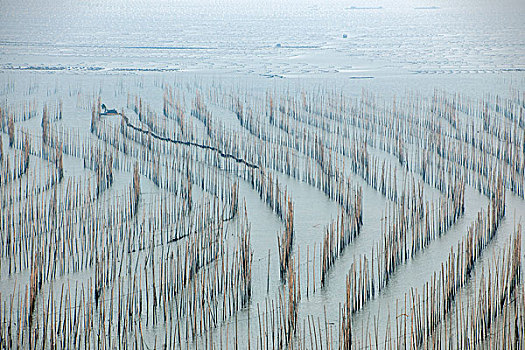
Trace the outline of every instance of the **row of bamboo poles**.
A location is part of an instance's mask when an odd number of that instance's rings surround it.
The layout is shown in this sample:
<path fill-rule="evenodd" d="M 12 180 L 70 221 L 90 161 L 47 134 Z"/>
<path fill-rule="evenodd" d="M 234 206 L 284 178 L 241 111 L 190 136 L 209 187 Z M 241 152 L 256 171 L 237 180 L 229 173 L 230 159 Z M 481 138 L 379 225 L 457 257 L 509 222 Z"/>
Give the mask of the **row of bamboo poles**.
<path fill-rule="evenodd" d="M 465 180 L 455 181 L 449 180 L 455 178 L 455 174 L 448 171 L 448 177 L 442 176 L 441 182 L 434 181 L 434 187 L 436 187 L 441 191 L 446 193 L 446 198 L 449 198 L 452 207 L 443 207 L 445 202 L 441 202 L 438 213 L 445 213 L 441 217 L 437 216 L 436 224 L 429 225 L 434 229 L 430 230 L 426 229 L 426 234 L 424 239 L 420 238 L 417 240 L 413 238 L 412 250 L 412 255 L 426 246 L 430 242 L 429 237 L 435 238 L 447 230 L 457 219 L 464 212 L 464 196 Z M 485 185 L 483 192 L 489 196 L 493 195 L 495 186 L 492 183 Z M 500 174 L 498 175 L 495 170 L 493 178 L 498 178 L 500 183 L 504 183 Z M 428 214 L 417 217 L 432 217 L 432 221 L 436 217 L 435 213 L 431 215 Z M 423 170 L 423 174 L 428 173 L 432 173 L 435 179 L 435 171 L 427 172 Z M 440 174 L 443 174 L 444 168 L 439 167 Z M 274 112 L 267 114 L 274 119 Z M 444 180 L 449 179 L 448 184 Z M 451 171 L 456 171 L 452 167 Z M 391 196 L 391 198 L 396 198 L 396 196 Z M 249 130 L 253 133 L 253 129 Z M 414 245 L 416 241 L 418 245 Z M 237 113 L 238 116 L 242 113 Z M 288 125 L 286 130 L 289 130 Z M 479 177 L 479 170 L 477 173 Z M 431 213 L 435 212 L 433 209 Z M 242 122 L 247 123 L 243 120 Z M 427 222 L 427 227 L 429 226 Z"/>
<path fill-rule="evenodd" d="M 2 205 L 2 262 L 9 261 L 9 274 L 21 273 L 31 265 L 30 292 L 26 298 L 13 299 L 2 311 L 10 310 L 9 315 L 18 314 L 16 319 L 4 313 L 2 324 L 11 324 L 9 328 L 2 327 L 2 345 L 7 346 L 76 347 L 90 344 L 125 345 L 134 342 L 149 343 L 150 339 L 144 340 L 144 329 L 151 320 L 156 323 L 162 313 L 164 324 L 170 324 L 174 344 L 187 344 L 198 335 L 210 331 L 248 305 L 251 295 L 251 270 L 252 258 L 249 224 L 246 217 L 238 221 L 238 184 L 230 181 L 223 173 L 211 170 L 189 152 L 172 152 L 177 156 L 170 162 L 147 151 L 137 159 L 124 156 L 102 137 L 111 126 L 100 117 L 100 99 L 93 106 L 91 129 L 97 140 L 80 137 L 54 125 L 45 108 L 42 115 L 40 147 L 33 146 L 32 155 L 52 162 L 60 181 L 64 176 L 64 156 L 82 158 L 84 167 L 95 173 L 93 183 L 90 176 L 81 179 L 67 178 L 67 185 L 44 188 L 33 178 L 24 178 L 34 190 L 26 190 L 27 198 L 22 201 L 18 195 L 22 191 L 14 186 L 2 186 L 2 197 L 7 206 Z M 53 280 L 84 271 L 95 276 L 60 294 L 60 304 L 53 292 Z M 174 194 L 149 204 L 145 203 L 142 177 L 151 179 L 156 187 L 167 189 Z M 111 191 L 117 196 L 110 197 L 102 196 L 123 172 L 132 172 L 129 194 L 124 189 Z M 234 231 L 239 237 L 235 240 L 228 239 L 223 222 L 235 219 Z M 192 188 L 196 185 L 211 194 L 211 199 L 192 197 Z M 132 140 L 127 143 L 131 152 L 140 152 L 141 145 Z M 129 334 L 130 338 L 120 337 L 119 343 L 111 342 L 111 334 Z M 155 246 L 162 247 L 162 257 L 155 258 Z M 122 140 L 122 133 L 117 124 L 115 136 Z M 56 329 L 61 329 L 62 338 L 56 335 Z M 21 289 L 15 285 L 13 296 Z M 20 145 L 25 151 L 32 148 Z M 166 147 L 165 154 L 173 153 Z"/>
<path fill-rule="evenodd" d="M 446 327 L 442 328 L 442 323 L 454 306 L 459 292 L 469 280 L 476 262 L 495 235 L 500 222 L 505 214 L 505 190 L 500 180 L 494 190 L 495 196 L 490 202 L 486 211 L 480 211 L 476 220 L 469 228 L 467 234 L 458 244 L 455 251 L 452 247 L 447 260 L 441 265 L 441 270 L 434 273 L 430 281 L 425 283 L 422 294 L 411 289 L 410 294 L 405 297 L 405 306 L 403 310 L 396 310 L 396 329 L 394 338 L 390 329 L 386 331 L 385 344 L 396 348 L 419 347 L 441 347 L 442 341 L 450 342 L 443 333 L 435 334 L 437 332 L 447 332 Z M 350 348 L 356 344 L 352 334 L 352 317 L 358 311 L 371 299 L 375 297 L 377 281 L 382 282 L 381 275 L 375 278 L 374 260 L 369 264 L 366 254 L 354 262 L 347 277 L 346 290 L 346 301 L 342 311 L 344 315 L 341 327 L 341 336 L 342 348 Z M 503 287 L 510 295 L 519 283 L 519 271 L 521 267 L 521 228 L 519 227 L 513 242 L 512 254 L 509 249 L 507 256 L 513 256 L 515 261 L 511 262 L 507 261 L 504 265 L 511 269 L 506 275 L 509 279 L 508 286 Z M 457 348 L 473 347 L 475 343 L 466 343 L 458 338 Z M 370 339 L 378 339 L 377 329 L 374 329 Z M 360 340 L 366 342 L 370 346 L 375 345 L 364 338 Z M 459 337 L 462 333 L 458 331 L 455 335 Z M 484 333 L 476 333 L 479 338 Z M 376 270 L 382 270 L 380 264 Z"/>
<path fill-rule="evenodd" d="M 230 254 L 224 253 L 223 215 L 220 211 L 218 205 L 214 205 L 215 209 L 211 212 L 209 206 L 204 207 L 208 213 L 214 213 L 214 221 L 218 223 L 214 225 L 207 224 L 203 221 L 194 231 L 190 226 L 191 233 L 185 245 L 176 247 L 176 260 L 172 252 L 166 252 L 157 262 L 154 257 L 155 243 L 154 237 L 145 237 L 146 242 L 141 247 L 135 245 L 141 241 L 135 237 L 127 238 L 127 244 L 129 251 L 123 255 L 118 250 L 118 245 L 107 242 L 91 247 L 89 243 L 81 251 L 94 251 L 94 255 L 85 263 L 94 264 L 95 280 L 91 289 L 95 299 L 95 304 L 106 301 L 104 294 L 107 288 L 111 287 L 112 303 L 107 310 L 108 315 L 98 315 L 99 329 L 108 321 L 103 317 L 110 317 L 110 321 L 115 310 L 112 301 L 123 300 L 124 294 L 119 289 L 119 296 L 112 296 L 117 292 L 114 288 L 117 281 L 120 287 L 123 262 L 118 266 L 117 261 L 126 259 L 127 255 L 136 251 L 149 250 L 147 257 L 136 256 L 136 263 L 132 260 L 128 262 L 129 279 L 137 278 L 136 269 L 130 269 L 143 260 L 145 273 L 151 266 L 151 277 L 145 276 L 145 280 L 141 279 L 140 274 L 132 287 L 127 286 L 129 294 L 131 289 L 143 297 L 134 300 L 136 304 L 128 305 L 127 307 L 139 308 L 138 315 L 144 314 L 143 307 L 146 315 L 154 314 L 153 319 L 156 319 L 158 302 L 164 299 L 163 290 L 157 292 L 157 288 L 171 289 L 174 297 L 165 300 L 163 312 L 165 322 L 169 310 L 179 303 L 179 313 L 177 317 L 179 323 L 184 314 L 189 315 L 201 314 L 203 322 L 197 322 L 195 317 L 187 319 L 184 331 L 178 328 L 179 332 L 185 332 L 185 339 L 179 334 L 179 345 L 182 338 L 186 342 L 197 334 L 201 334 L 218 323 L 218 314 L 224 320 L 226 316 L 231 317 L 235 311 L 247 304 L 251 294 L 251 251 L 249 237 L 249 229 L 246 219 L 239 223 L 239 235 L 237 247 L 233 253 L 233 260 L 229 263 Z M 77 327 L 84 322 L 74 315 L 60 315 L 58 307 L 53 308 L 56 312 L 44 308 L 43 318 L 33 322 L 34 298 L 35 291 L 31 293 L 29 307 L 24 306 L 26 302 L 21 298 L 19 304 L 11 304 L 11 308 L 19 312 L 18 322 L 10 319 L 12 325 L 17 324 L 21 327 L 29 327 L 31 332 L 19 334 L 15 337 L 13 333 L 9 333 L 1 339 L 17 339 L 15 343 L 23 346 L 39 340 L 45 342 L 54 342 L 54 328 L 50 328 L 51 332 L 49 334 L 48 321 L 46 311 L 58 314 L 66 319 L 55 320 L 57 326 L 66 322 Z M 54 280 L 46 266 L 50 266 L 49 257 L 57 256 L 40 250 L 33 260 L 33 265 L 38 264 L 39 285 L 44 281 Z M 209 296 L 211 292 L 215 293 L 217 301 L 206 309 L 206 313 L 195 308 L 201 303 L 196 303 L 198 295 Z M 83 335 L 75 335 L 67 344 L 74 346 L 82 343 Z M 129 319 L 126 309 L 122 309 L 121 314 L 117 315 L 119 320 Z M 126 322 L 121 326 L 119 322 L 118 333 L 126 334 Z M 155 266 L 160 266 L 160 281 L 155 278 Z M 215 274 L 208 276 L 209 269 L 202 269 L 210 265 L 214 267 Z M 36 249 L 57 246 L 51 242 L 50 244 L 40 245 Z M 209 221 L 210 214 L 203 213 L 200 217 L 204 220 Z M 166 268 L 165 261 L 169 261 L 171 255 L 171 269 Z M 203 285 L 196 282 L 201 278 L 198 274 L 203 274 L 202 283 L 207 282 Z M 108 328 L 103 330 L 110 334 L 116 330 Z M 39 325 L 43 323 L 43 333 L 39 333 Z M 199 291 L 202 286 L 207 287 L 206 292 Z M 64 258 L 60 253 L 59 265 Z M 217 274 L 224 276 L 217 280 Z M 51 296 L 47 303 L 53 303 Z M 31 325 L 35 325 L 35 335 Z M 114 224 L 121 226 L 116 219 Z M 148 324 L 149 316 L 144 319 Z M 194 309 L 186 313 L 187 308 Z M 71 302 L 72 295 L 67 297 Z M 172 289 L 175 286 L 181 286 L 176 289 Z M 32 276 L 36 273 L 32 269 Z M 221 291 L 225 291 L 223 298 Z M 29 314 L 23 316 L 24 311 Z M 68 337 L 72 335 L 66 331 Z M 83 306 L 89 309 L 90 305 Z M 89 327 L 87 336 L 89 340 Z M 181 261 L 186 261 L 182 266 Z M 166 281 L 170 278 L 170 284 Z M 33 276 L 31 279 L 33 287 Z M 130 255 L 128 259 L 133 259 Z"/>
<path fill-rule="evenodd" d="M 156 81 L 155 87 L 162 95 L 162 113 L 141 94 L 127 95 L 127 110 L 121 109 L 121 116 L 101 116 L 101 97 L 76 93 L 77 105 L 85 112 L 89 133 L 63 127 L 62 102 L 39 105 L 28 102 L 27 110 L 42 110 L 42 122 L 37 129 L 23 123 L 35 117 L 22 107 L 1 108 L 0 129 L 7 134 L 9 149 L 0 148 L 2 164 L 18 164 L 13 171 L 8 165 L 0 187 L 2 203 L 0 276 L 29 275 L 28 285 L 14 285 L 1 305 L 2 339 L 8 346 L 75 347 L 189 347 L 198 344 L 213 348 L 256 344 L 260 348 L 327 348 L 372 345 L 371 337 L 352 334 L 353 316 L 395 277 L 396 267 L 419 254 L 448 231 L 465 211 L 465 186 L 473 186 L 490 199 L 488 210 L 480 213 L 454 258 L 450 258 L 422 297 L 414 294 L 411 299 L 437 298 L 441 289 L 444 307 L 430 315 L 425 325 L 417 312 L 412 317 L 414 328 L 405 344 L 440 346 L 434 335 L 450 311 L 459 291 L 468 281 L 475 261 L 494 236 L 505 211 L 505 190 L 522 197 L 525 141 L 520 100 L 487 97 L 481 104 L 436 91 L 430 104 L 416 94 L 383 106 L 375 95 L 365 92 L 355 100 L 328 89 L 297 93 L 270 91 L 261 96 L 235 88 L 183 86 L 177 81 L 173 86 Z M 348 245 L 358 237 L 363 220 L 363 191 L 352 177 L 361 176 L 366 186 L 383 195 L 387 202 L 380 240 L 371 251 L 352 261 L 346 280 L 346 304 L 335 327 L 327 319 L 325 306 L 324 328 L 319 317 L 301 314 L 301 263 L 294 223 L 293 187 L 283 185 L 283 175 L 308 184 L 339 205 L 337 218 L 327 225 L 314 248 L 312 268 L 314 292 L 316 269 L 322 286 L 328 286 L 329 272 Z M 259 317 L 259 336 L 249 332 L 252 291 L 252 258 L 248 212 L 239 214 L 239 182 L 246 182 L 283 223 L 284 231 L 276 236 L 282 287 Z M 214 104 L 232 112 L 239 125 L 230 125 L 212 112 Z M 492 318 L 508 329 L 510 316 L 519 315 L 519 305 Z M 68 176 L 68 165 L 78 158 L 87 173 L 79 178 Z M 63 283 L 60 298 L 53 294 L 53 285 L 73 275 L 81 280 L 74 287 Z M 439 190 L 438 198 L 428 199 L 426 185 Z M 307 297 L 310 284 L 310 251 L 307 247 Z M 479 334 L 470 329 L 469 337 L 479 343 Z M 168 140 L 185 141 L 190 147 L 183 147 Z M 519 294 L 519 278 L 513 288 Z"/>

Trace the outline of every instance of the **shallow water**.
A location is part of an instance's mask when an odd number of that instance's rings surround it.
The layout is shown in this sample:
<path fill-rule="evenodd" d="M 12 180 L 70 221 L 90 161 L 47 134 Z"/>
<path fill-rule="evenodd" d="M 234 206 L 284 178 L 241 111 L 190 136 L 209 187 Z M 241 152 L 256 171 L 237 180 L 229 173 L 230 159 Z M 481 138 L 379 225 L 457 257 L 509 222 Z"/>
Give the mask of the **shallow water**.
<path fill-rule="evenodd" d="M 36 99 L 38 117 L 15 124 L 35 137 L 40 137 L 42 105 L 56 106 L 58 100 L 63 101 L 64 118 L 52 124 L 80 134 L 86 144 L 100 141 L 89 132 L 93 99 L 99 95 L 107 105 L 120 109 L 127 105 L 128 94 L 138 94 L 161 116 L 164 84 L 177 86 L 187 113 L 200 139 L 206 139 L 206 126 L 188 113 L 197 89 L 205 90 L 214 87 L 243 96 L 254 105 L 263 105 L 267 90 L 299 96 L 301 91 L 320 93 L 337 91 L 358 102 L 365 90 L 389 107 L 394 97 L 401 100 L 409 93 L 428 101 L 437 90 L 469 97 L 476 101 L 489 96 L 519 97 L 525 88 L 525 35 L 522 21 L 525 8 L 522 1 L 507 0 L 503 3 L 482 2 L 380 1 L 279 2 L 211 1 L 99 1 L 87 3 L 71 1 L 31 1 L 21 6 L 15 0 L 0 2 L 0 98 L 2 107 L 21 108 L 22 103 Z M 295 221 L 293 253 L 299 260 L 302 299 L 299 304 L 299 324 L 301 328 L 311 314 L 329 322 L 333 336 L 337 340 L 340 305 L 345 301 L 346 276 L 353 260 L 365 254 L 370 258 L 372 249 L 381 238 L 381 226 L 388 200 L 350 170 L 344 170 L 363 190 L 363 226 L 359 235 L 348 245 L 329 272 L 326 287 L 319 286 L 319 253 L 327 225 L 339 215 L 339 206 L 321 191 L 297 179 L 272 172 L 293 196 Z M 283 229 L 283 223 L 259 197 L 249 183 L 226 171 L 219 170 L 225 178 L 238 181 L 241 204 L 245 201 L 251 232 L 253 293 L 249 305 L 212 332 L 216 345 L 220 334 L 228 333 L 231 344 L 234 333 L 246 334 L 248 316 L 252 321 L 250 333 L 253 347 L 259 331 L 256 326 L 259 305 L 264 318 L 266 302 L 276 301 L 287 285 L 280 280 L 277 236 Z M 466 186 L 464 215 L 445 233 L 412 259 L 398 267 L 387 286 L 354 317 L 355 331 L 360 332 L 375 315 L 379 315 L 383 330 L 388 310 L 412 288 L 420 288 L 446 260 L 451 248 L 457 245 L 481 209 L 486 209 L 488 199 L 471 186 Z M 515 221 L 525 220 L 525 201 L 507 193 L 507 213 L 495 237 L 478 261 L 471 281 L 460 293 L 473 294 L 479 273 L 499 251 L 513 231 Z M 101 199 L 107 200 L 127 194 L 132 180 L 132 157 L 123 157 L 126 168 L 115 170 L 115 181 Z M 239 124 L 234 112 L 210 102 L 206 106 L 229 132 L 249 138 L 249 132 Z M 29 269 L 9 275 L 2 257 L 1 284 L 2 303 L 19 286 L 29 283 Z M 140 215 L 145 214 L 164 192 L 142 174 Z M 81 158 L 64 155 L 64 178 L 93 179 L 94 172 L 84 168 Z M 54 281 L 55 295 L 63 283 L 87 283 L 95 274 L 94 267 L 59 277 Z M 146 343 L 159 345 L 167 332 L 162 324 L 144 329 Z M 370 154 L 390 162 L 401 172 L 402 168 L 392 154 L 370 147 Z M 436 200 L 442 193 L 424 183 L 426 199 Z M 237 222 L 226 223 L 227 242 L 234 241 Z M 306 277 L 316 268 L 315 294 L 311 280 L 306 298 Z M 146 260 L 146 254 L 138 253 L 128 257 L 132 263 Z M 3 148 L 11 158 L 15 152 L 7 148 L 7 133 L 2 133 Z M 190 346 L 205 346 L 207 339 L 199 336 Z M 51 287 L 47 282 L 40 298 L 44 303 Z M 204 192 L 194 183 L 194 198 L 201 198 Z M 239 346 L 247 346 L 247 338 L 238 336 Z M 126 107 L 126 112 L 135 122 L 138 118 Z M 45 170 L 36 169 L 30 176 L 35 177 Z M 121 120 L 117 118 L 112 124 L 117 128 Z M 31 165 L 40 161 L 31 155 Z"/>
<path fill-rule="evenodd" d="M 87 3 L 68 1 L 31 1 L 21 6 L 16 1 L 6 0 L 0 6 L 0 65 L 5 69 L 21 69 L 25 68 L 74 71 L 114 71 L 119 74 L 143 70 L 174 70 L 230 74 L 241 73 L 260 76 L 301 77 L 317 76 L 341 79 L 421 74 L 427 76 L 457 74 L 463 77 L 475 74 L 524 70 L 523 2 L 512 0 L 495 3 L 487 1 L 446 2 L 418 1 L 331 1 L 319 3 L 315 1 L 266 1 L 255 3 L 244 1 L 131 1 L 98 1 Z"/>

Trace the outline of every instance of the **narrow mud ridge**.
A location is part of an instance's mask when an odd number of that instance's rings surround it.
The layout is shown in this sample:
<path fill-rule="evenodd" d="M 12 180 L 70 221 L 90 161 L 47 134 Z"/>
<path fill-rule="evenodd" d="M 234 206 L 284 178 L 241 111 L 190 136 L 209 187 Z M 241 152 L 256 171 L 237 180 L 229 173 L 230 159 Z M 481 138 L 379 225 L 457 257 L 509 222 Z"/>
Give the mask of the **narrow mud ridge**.
<path fill-rule="evenodd" d="M 143 129 L 134 125 L 130 123 L 128 118 L 120 112 L 120 114 L 128 128 L 129 127 L 139 132 L 150 135 L 154 138 L 164 141 L 189 146 L 194 146 L 203 149 L 211 150 L 217 152 L 221 157 L 226 158 L 230 158 L 234 160 L 239 163 L 243 164 L 250 168 L 259 169 L 259 166 L 251 163 L 243 159 L 230 154 L 225 153 L 215 147 L 201 144 L 189 141 L 185 141 L 172 139 L 167 137 L 160 136 L 148 130 Z"/>

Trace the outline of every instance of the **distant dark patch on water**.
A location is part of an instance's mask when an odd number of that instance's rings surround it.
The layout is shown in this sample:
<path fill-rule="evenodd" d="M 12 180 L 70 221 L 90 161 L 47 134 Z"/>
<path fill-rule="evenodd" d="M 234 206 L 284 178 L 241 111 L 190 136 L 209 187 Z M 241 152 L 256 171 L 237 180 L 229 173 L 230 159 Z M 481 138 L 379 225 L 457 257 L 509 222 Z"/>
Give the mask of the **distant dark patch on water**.
<path fill-rule="evenodd" d="M 371 76 L 353 76 L 349 77 L 349 79 L 372 79 L 375 77 Z"/>
<path fill-rule="evenodd" d="M 180 69 L 178 68 L 114 68 L 110 70 L 112 71 L 121 72 L 173 72 L 180 71 Z"/>
<path fill-rule="evenodd" d="M 69 67 L 57 67 L 39 66 L 32 66 L 20 67 L 19 65 L 18 69 L 21 70 L 47 70 L 58 71 L 65 70 Z M 15 67 L 14 69 L 16 69 Z"/>
<path fill-rule="evenodd" d="M 0 68 L 3 70 L 21 70 L 50 71 L 96 71 L 103 70 L 103 67 L 94 66 L 90 67 L 80 66 L 21 66 L 5 65 Z"/>
<path fill-rule="evenodd" d="M 525 71 L 525 68 L 516 67 L 518 68 L 510 68 L 478 69 L 436 69 L 416 70 L 410 71 L 414 74 L 473 74 L 497 73 L 508 72 L 521 72 Z"/>
<path fill-rule="evenodd" d="M 382 6 L 372 7 L 362 7 L 352 6 L 344 9 L 349 10 L 376 10 L 383 9 L 383 7 Z"/>
<path fill-rule="evenodd" d="M 504 68 L 506 69 L 502 69 L 502 71 L 509 72 L 520 72 L 525 71 L 525 68 Z"/>
<path fill-rule="evenodd" d="M 0 67 L 0 70 L 9 70 L 32 71 L 51 71 L 49 72 L 60 71 L 99 71 L 106 70 L 110 72 L 173 72 L 180 71 L 180 68 L 142 68 L 138 67 L 134 68 L 121 67 L 113 68 L 108 68 L 97 66 L 21 66 L 5 65 Z"/>
<path fill-rule="evenodd" d="M 440 9 L 440 7 L 434 6 L 425 6 L 421 7 L 416 7 L 413 9 L 418 10 L 435 10 Z"/>
<path fill-rule="evenodd" d="M 142 49 L 161 50 L 215 50 L 218 48 L 213 47 L 185 46 L 126 46 L 122 48 L 129 49 Z"/>
<path fill-rule="evenodd" d="M 282 78 L 280 79 L 285 78 L 281 75 L 275 74 L 260 74 L 260 76 L 268 78 Z"/>
<path fill-rule="evenodd" d="M 277 44 L 276 47 L 279 48 L 298 49 L 315 49 L 320 48 L 320 46 L 314 45 L 287 45 Z"/>

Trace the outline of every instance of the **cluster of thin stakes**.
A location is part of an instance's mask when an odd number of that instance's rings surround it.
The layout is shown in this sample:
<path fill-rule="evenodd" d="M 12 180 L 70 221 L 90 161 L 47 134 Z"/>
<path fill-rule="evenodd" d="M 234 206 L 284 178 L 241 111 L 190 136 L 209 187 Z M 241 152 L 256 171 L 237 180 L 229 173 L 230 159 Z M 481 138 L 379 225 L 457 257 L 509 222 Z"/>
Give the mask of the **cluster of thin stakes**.
<path fill-rule="evenodd" d="M 0 108 L 0 275 L 3 285 L 0 298 L 0 347 L 5 348 L 115 348 L 304 349 L 525 348 L 525 289 L 521 275 L 521 224 L 516 221 L 508 238 L 493 246 L 507 213 L 508 198 L 523 202 L 525 179 L 525 96 L 514 90 L 509 97 L 485 96 L 475 99 L 436 90 L 430 99 L 416 94 L 385 100 L 365 90 L 358 99 L 330 89 L 287 89 L 276 87 L 263 92 L 221 83 L 166 81 L 157 78 L 146 97 L 140 83 L 114 92 L 126 104 L 115 113 L 102 113 L 103 95 L 69 87 L 69 96 L 41 97 L 33 84 L 20 99 L 7 97 Z M 419 287 L 409 289 L 383 306 L 387 316 L 364 314 L 368 304 L 380 297 L 408 262 L 425 259 L 425 253 L 464 218 L 467 187 L 485 197 L 488 204 L 479 211 L 436 270 L 430 271 Z M 297 242 L 294 190 L 288 184 L 297 182 L 310 186 L 338 207 L 337 214 L 326 221 L 317 241 L 302 247 Z M 334 276 L 333 270 L 342 264 L 342 256 L 360 237 L 366 224 L 366 193 L 374 192 L 385 201 L 379 236 L 368 251 L 360 251 L 345 268 L 346 276 Z M 255 261 L 250 218 L 259 214 L 248 210 L 245 197 L 251 193 L 280 221 L 283 230 L 266 233 L 275 242 L 267 257 Z M 332 278 L 345 279 L 346 293 L 319 314 L 303 309 L 304 302 L 329 290 Z M 85 129 L 65 121 L 83 117 Z M 278 261 L 278 269 L 269 268 L 273 257 Z M 219 110 L 229 115 L 229 121 L 217 116 Z M 327 309 L 338 317 L 328 322 Z M 72 102 L 73 110 L 66 109 L 63 100 Z"/>

